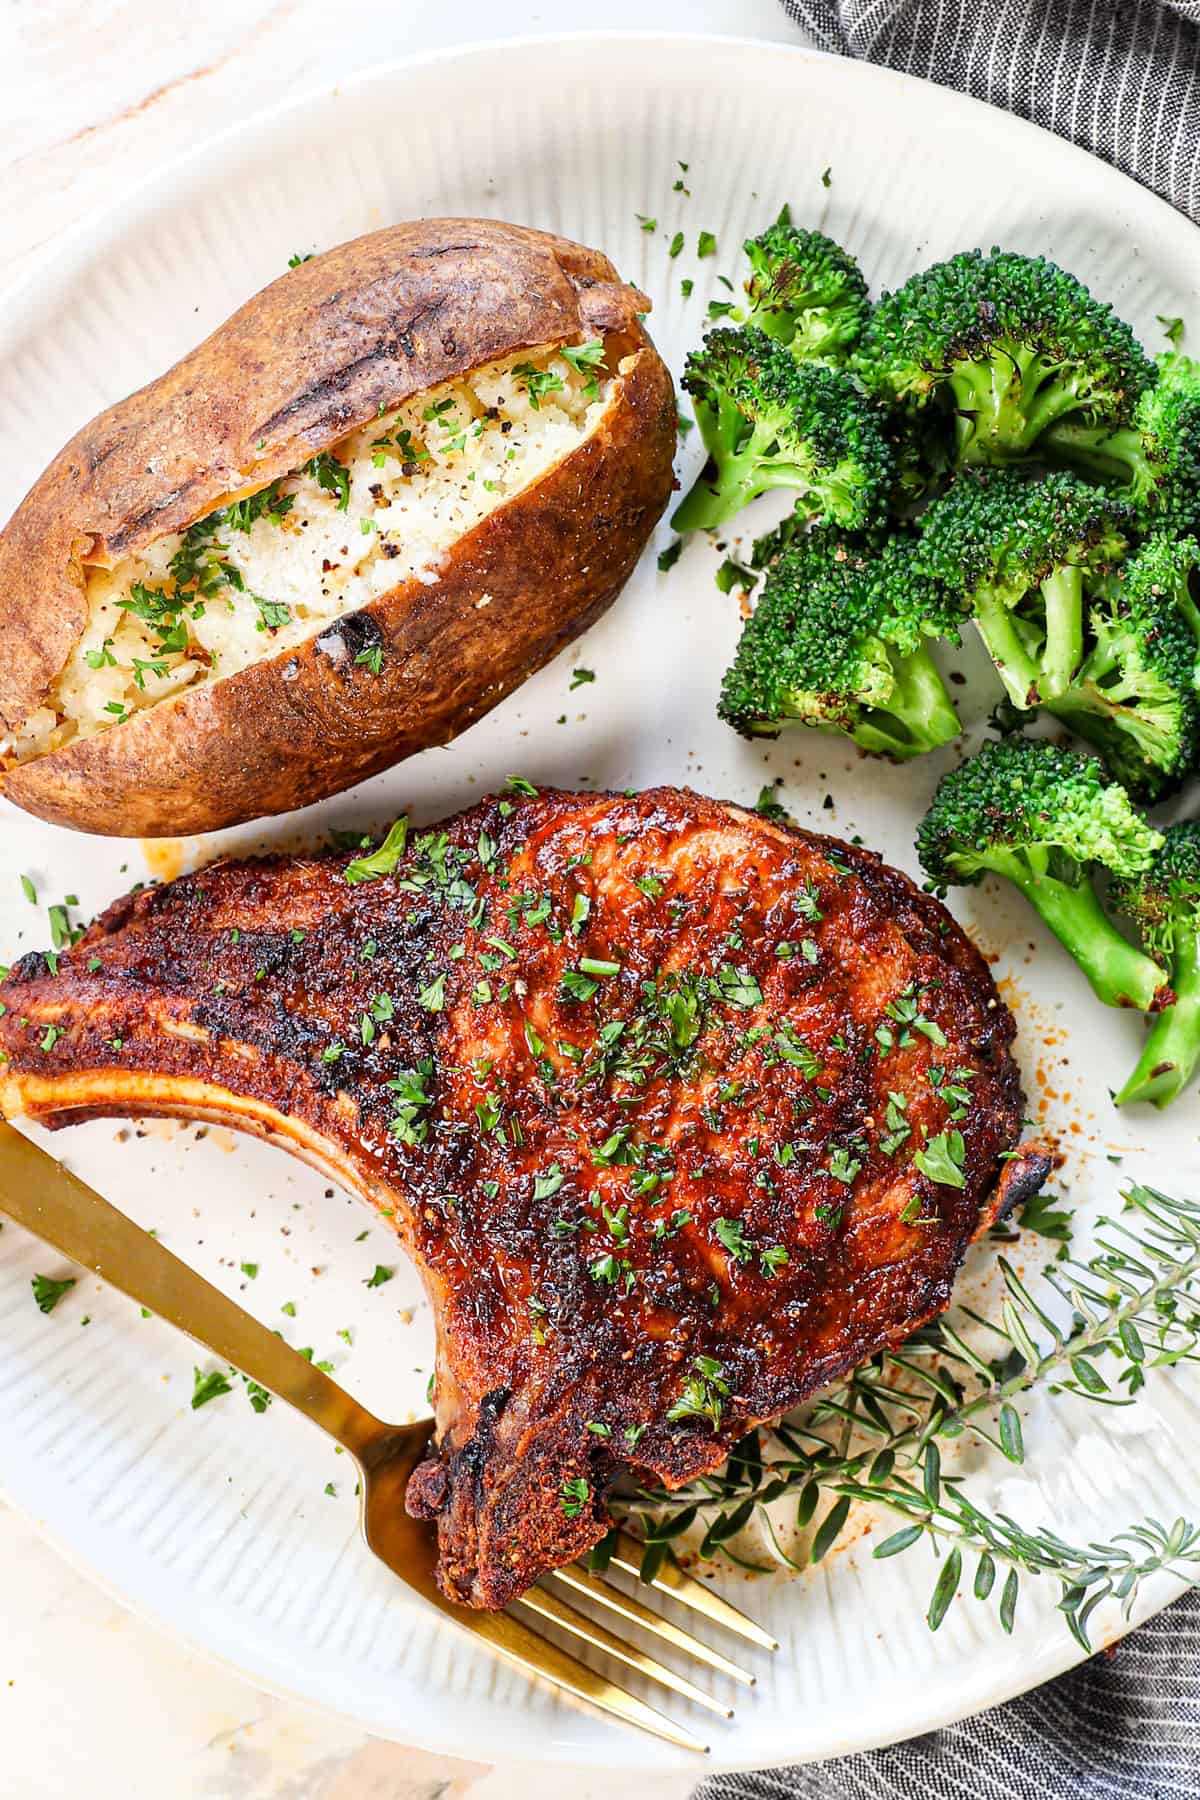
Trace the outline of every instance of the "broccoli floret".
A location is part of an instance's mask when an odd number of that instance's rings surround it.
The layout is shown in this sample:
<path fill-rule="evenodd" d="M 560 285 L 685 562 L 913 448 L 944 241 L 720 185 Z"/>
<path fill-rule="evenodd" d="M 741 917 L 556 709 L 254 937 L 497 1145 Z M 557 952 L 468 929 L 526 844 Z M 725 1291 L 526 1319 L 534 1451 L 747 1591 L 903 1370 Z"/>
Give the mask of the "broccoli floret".
<path fill-rule="evenodd" d="M 1062 696 L 1069 689 L 1083 657 L 1085 637 L 1085 578 L 1106 569 L 1125 552 L 1127 509 L 1091 485 L 1063 471 L 1030 481 L 1018 470 L 965 471 L 923 516 L 919 558 L 921 566 L 974 619 L 1014 705 L 1026 711 Z"/>
<path fill-rule="evenodd" d="M 866 281 L 853 257 L 822 232 L 794 227 L 786 204 L 775 222 L 765 232 L 743 244 L 752 271 L 744 286 L 750 303 L 740 316 L 803 359 L 841 360 L 846 349 L 859 338 L 869 311 Z"/>
<path fill-rule="evenodd" d="M 1015 737 L 986 743 L 975 756 L 943 778 L 918 832 L 917 849 L 922 865 L 939 891 L 951 884 L 976 884 L 989 872 L 1014 882 L 1079 966 L 1104 1004 L 1153 1010 L 1167 998 L 1165 971 L 1125 940 L 1100 906 L 1089 872 L 1096 865 L 1118 876 L 1135 877 L 1147 868 L 1164 839 L 1142 819 L 1119 784 L 1110 783 L 1098 759 L 1089 753 L 1066 751 L 1044 741 Z"/>
<path fill-rule="evenodd" d="M 1196 687 L 1198 640 L 1173 589 L 1161 579 L 1175 567 L 1174 544 L 1158 540 L 1098 587 L 1087 613 L 1087 653 L 1067 693 L 1047 702 L 1046 709 L 1099 750 L 1109 770 L 1137 799 L 1155 800 L 1175 786 L 1194 768 L 1200 736 L 1200 702 Z"/>
<path fill-rule="evenodd" d="M 853 531 L 871 525 L 884 513 L 893 467 L 878 408 L 861 394 L 847 375 L 818 364 L 802 364 L 758 330 L 721 328 L 709 334 L 701 348 L 688 356 L 683 384 L 695 401 L 695 416 L 711 461 L 674 515 L 673 524 L 679 532 L 717 527 L 768 488 L 797 489 L 799 508 L 817 518 Z"/>
<path fill-rule="evenodd" d="M 898 291 L 884 296 L 871 314 L 853 362 L 869 390 L 911 409 L 921 409 L 936 397 L 947 398 L 955 412 L 957 456 L 960 463 L 1004 463 L 1030 458 L 1044 433 L 1059 420 L 1078 414 L 1084 423 L 1125 424 L 1141 392 L 1153 379 L 1153 367 L 1129 328 L 1074 277 L 1047 260 L 994 249 L 988 257 L 976 251 L 960 254 L 911 278 Z"/>
<path fill-rule="evenodd" d="M 904 760 L 940 746 L 959 734 L 961 723 L 925 640 L 931 635 L 957 635 L 956 622 L 938 591 L 916 572 L 911 542 L 895 537 L 882 548 L 820 532 L 795 539 L 771 562 L 761 596 L 723 683 L 718 713 L 745 736 L 775 736 L 792 724 L 847 735 L 864 750 Z"/>
<path fill-rule="evenodd" d="M 1149 539 L 1134 558 L 1119 571 L 1122 586 L 1139 601 L 1158 594 L 1173 603 L 1189 634 L 1194 656 L 1193 684 L 1200 693 L 1200 541 L 1193 537 L 1178 539 L 1159 534 Z"/>
<path fill-rule="evenodd" d="M 1168 968 L 1175 999 L 1155 1020 L 1136 1068 L 1116 1098 L 1118 1104 L 1145 1101 L 1164 1108 L 1180 1094 L 1200 1065 L 1200 819 L 1167 826 L 1164 844 L 1145 873 L 1114 885 L 1114 900 L 1135 920 L 1146 949 Z"/>
<path fill-rule="evenodd" d="M 1200 530 L 1200 364 L 1180 355 L 1159 358 L 1157 382 L 1140 395 L 1130 423 L 1113 429 L 1106 425 L 1069 420 L 1050 429 L 1042 447 L 1048 456 L 1064 460 L 1113 486 L 1138 510 L 1148 528 L 1182 534 Z"/>

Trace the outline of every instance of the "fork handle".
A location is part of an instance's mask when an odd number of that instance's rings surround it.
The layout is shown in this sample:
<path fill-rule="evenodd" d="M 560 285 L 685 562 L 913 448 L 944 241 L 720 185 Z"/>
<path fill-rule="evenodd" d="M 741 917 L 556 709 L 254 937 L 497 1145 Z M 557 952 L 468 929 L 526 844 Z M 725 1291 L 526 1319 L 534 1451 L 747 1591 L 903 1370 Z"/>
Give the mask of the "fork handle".
<path fill-rule="evenodd" d="M 360 1460 L 372 1461 L 372 1449 L 395 1434 L 396 1427 L 385 1425 L 272 1330 L 255 1319 L 33 1142 L 0 1120 L 0 1211 L 75 1262 L 99 1276 L 300 1411 Z"/>

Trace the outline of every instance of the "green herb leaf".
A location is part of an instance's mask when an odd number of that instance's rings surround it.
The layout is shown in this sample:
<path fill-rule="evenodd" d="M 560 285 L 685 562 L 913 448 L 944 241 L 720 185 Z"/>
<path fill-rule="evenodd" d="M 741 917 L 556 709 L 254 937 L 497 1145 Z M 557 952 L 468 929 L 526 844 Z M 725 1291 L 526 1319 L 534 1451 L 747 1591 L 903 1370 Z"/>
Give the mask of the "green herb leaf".
<path fill-rule="evenodd" d="M 76 1284 L 77 1278 L 57 1279 L 37 1274 L 32 1279 L 32 1288 L 37 1307 L 44 1315 L 52 1313 L 61 1300 Z"/>
<path fill-rule="evenodd" d="M 916 1167 L 931 1180 L 939 1184 L 957 1189 L 965 1187 L 965 1144 L 961 1130 L 938 1133 L 914 1154 L 913 1160 Z"/>
<path fill-rule="evenodd" d="M 839 1537 L 849 1515 L 851 1503 L 849 1497 L 843 1496 L 830 1509 L 816 1531 L 810 1553 L 810 1562 L 815 1565 L 822 1561 Z"/>
<path fill-rule="evenodd" d="M 192 1410 L 197 1410 L 215 1399 L 232 1391 L 232 1384 L 227 1374 L 219 1369 L 204 1373 L 197 1366 L 194 1370 L 194 1387 L 190 1405 Z"/>
<path fill-rule="evenodd" d="M 936 1631 L 944 1620 L 947 1611 L 958 1590 L 961 1578 L 962 1562 L 961 1552 L 957 1545 L 950 1550 L 936 1582 L 927 1616 L 927 1621 L 931 1630 Z"/>
<path fill-rule="evenodd" d="M 590 1486 L 584 1477 L 577 1477 L 562 1481 L 559 1492 L 561 1510 L 566 1518 L 574 1519 L 582 1513 L 590 1498 Z"/>

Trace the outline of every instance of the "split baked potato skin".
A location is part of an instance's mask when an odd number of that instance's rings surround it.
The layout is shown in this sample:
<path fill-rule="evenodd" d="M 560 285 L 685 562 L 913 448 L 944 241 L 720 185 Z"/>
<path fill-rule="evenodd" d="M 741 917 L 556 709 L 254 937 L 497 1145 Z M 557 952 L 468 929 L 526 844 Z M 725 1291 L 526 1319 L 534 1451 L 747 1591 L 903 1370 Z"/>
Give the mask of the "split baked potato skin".
<path fill-rule="evenodd" d="M 295 649 L 162 701 L 114 727 L 3 772 L 0 791 L 43 819 L 90 832 L 122 836 L 191 835 L 308 805 L 466 729 L 601 614 L 625 582 L 670 495 L 677 419 L 671 378 L 640 323 L 646 297 L 621 282 L 607 257 L 561 238 L 493 221 L 427 219 L 374 232 L 301 265 L 260 293 L 174 368 L 85 426 L 42 475 L 0 537 L 0 732 L 14 733 L 43 701 L 87 622 L 84 561 L 109 564 L 286 474 L 405 399 L 488 363 L 545 343 L 604 336 L 613 395 L 597 428 L 539 479 L 457 541 L 434 585 L 409 580 Z M 354 657 L 376 643 L 384 649 L 378 675 Z"/>

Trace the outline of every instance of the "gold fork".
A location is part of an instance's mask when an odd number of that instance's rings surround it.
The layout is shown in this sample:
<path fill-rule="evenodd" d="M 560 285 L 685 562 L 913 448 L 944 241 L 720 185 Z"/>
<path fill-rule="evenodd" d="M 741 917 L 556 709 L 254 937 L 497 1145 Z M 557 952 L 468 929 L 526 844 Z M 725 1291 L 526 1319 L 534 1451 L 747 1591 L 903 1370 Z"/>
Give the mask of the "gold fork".
<path fill-rule="evenodd" d="M 0 1212 L 175 1326 L 319 1425 L 353 1457 L 359 1468 L 360 1516 L 365 1542 L 395 1575 L 448 1618 L 503 1657 L 615 1718 L 695 1752 L 708 1749 L 701 1740 L 534 1629 L 522 1616 L 471 1611 L 448 1601 L 435 1584 L 436 1539 L 429 1526 L 408 1516 L 404 1503 L 407 1484 L 434 1430 L 432 1419 L 401 1427 L 381 1422 L 272 1330 L 256 1320 L 34 1143 L 0 1120 Z M 621 1624 L 637 1628 L 729 1681 L 752 1686 L 754 1675 L 597 1573 L 575 1565 L 554 1571 L 547 1585 L 532 1588 L 515 1604 L 567 1638 L 604 1654 L 693 1704 L 728 1719 L 732 1709 L 604 1624 L 569 1604 L 555 1587 L 585 1598 Z M 760 1649 L 778 1648 L 770 1635 L 709 1589 L 668 1562 L 647 1586 Z M 637 1540 L 622 1531 L 609 1565 L 637 1577 L 642 1552 Z"/>

